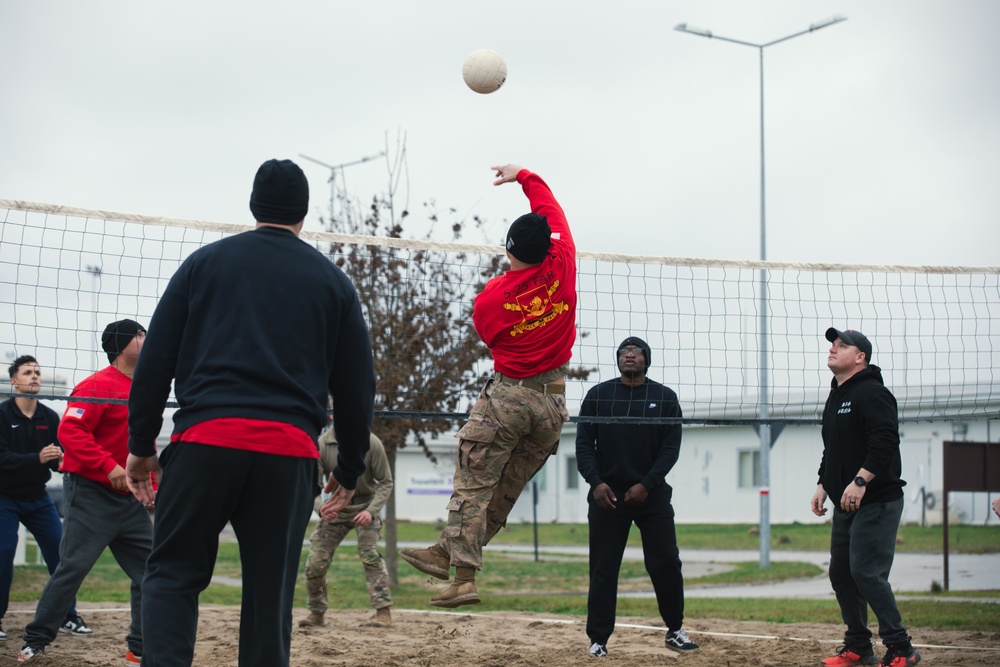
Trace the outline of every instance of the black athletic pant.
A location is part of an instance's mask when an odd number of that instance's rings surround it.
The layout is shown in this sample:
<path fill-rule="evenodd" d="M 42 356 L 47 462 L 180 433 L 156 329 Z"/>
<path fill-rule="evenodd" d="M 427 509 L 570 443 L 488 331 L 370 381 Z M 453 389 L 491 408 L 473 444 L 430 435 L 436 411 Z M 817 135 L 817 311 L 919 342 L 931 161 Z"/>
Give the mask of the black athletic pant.
<path fill-rule="evenodd" d="M 673 509 L 670 501 L 672 493 L 668 487 L 661 486 L 650 493 L 643 505 L 635 506 L 624 504 L 624 491 L 615 490 L 618 501 L 614 510 L 603 509 L 594 501 L 592 492 L 588 494 L 589 512 L 590 584 L 588 600 L 587 636 L 594 642 L 606 644 L 614 630 L 617 598 L 618 576 L 631 524 L 635 523 L 641 534 L 645 566 L 652 582 L 660 614 L 668 629 L 676 630 L 682 627 L 684 605 L 683 580 L 676 538 Z"/>
<path fill-rule="evenodd" d="M 834 507 L 831 538 L 831 555 L 829 577 L 847 627 L 845 634 L 845 645 L 850 648 L 868 648 L 873 634 L 868 627 L 868 611 L 869 605 L 878 619 L 880 636 L 886 645 L 906 644 L 910 639 L 901 619 L 893 591 L 888 579 L 894 557 L 896 538 L 904 501 L 900 498 L 888 502 L 863 504 L 856 512 L 845 512 L 838 507 Z"/>
<path fill-rule="evenodd" d="M 161 455 L 162 481 L 157 494 L 153 542 L 142 586 L 142 625 L 145 630 L 143 667 L 189 667 L 193 660 L 198 614 L 198 596 L 210 583 L 218 551 L 219 536 L 227 522 L 231 523 L 240 545 L 243 591 L 239 636 L 239 667 L 285 667 L 289 666 L 293 597 L 303 542 L 317 488 L 317 460 L 257 453 L 224 447 L 179 442 L 169 445 Z"/>

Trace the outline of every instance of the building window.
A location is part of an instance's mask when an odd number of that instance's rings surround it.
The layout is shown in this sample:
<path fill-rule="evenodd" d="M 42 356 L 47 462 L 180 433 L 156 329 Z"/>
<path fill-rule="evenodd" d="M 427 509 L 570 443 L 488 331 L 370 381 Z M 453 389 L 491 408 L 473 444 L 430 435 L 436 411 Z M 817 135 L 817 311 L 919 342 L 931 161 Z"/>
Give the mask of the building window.
<path fill-rule="evenodd" d="M 760 487 L 759 450 L 742 450 L 738 452 L 739 461 L 738 472 L 738 484 L 739 488 L 751 488 Z"/>
<path fill-rule="evenodd" d="M 568 456 L 565 458 L 566 464 L 566 490 L 577 490 L 579 487 L 580 476 L 577 467 L 577 460 L 575 456 Z"/>

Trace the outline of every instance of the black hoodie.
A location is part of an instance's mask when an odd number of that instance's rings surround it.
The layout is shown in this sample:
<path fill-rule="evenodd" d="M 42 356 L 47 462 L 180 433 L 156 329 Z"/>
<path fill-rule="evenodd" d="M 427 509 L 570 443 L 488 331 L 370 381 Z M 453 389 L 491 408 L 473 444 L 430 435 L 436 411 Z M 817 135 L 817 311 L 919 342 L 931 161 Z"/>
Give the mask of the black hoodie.
<path fill-rule="evenodd" d="M 897 403 L 893 395 L 884 385 L 880 367 L 870 365 L 838 386 L 835 378 L 824 409 L 822 422 L 823 456 L 818 472 L 819 482 L 833 502 L 837 505 L 847 485 L 852 483 L 862 467 L 876 476 L 868 483 L 861 505 L 896 500 L 903 496 L 902 488 L 905 484 L 901 477 Z"/>

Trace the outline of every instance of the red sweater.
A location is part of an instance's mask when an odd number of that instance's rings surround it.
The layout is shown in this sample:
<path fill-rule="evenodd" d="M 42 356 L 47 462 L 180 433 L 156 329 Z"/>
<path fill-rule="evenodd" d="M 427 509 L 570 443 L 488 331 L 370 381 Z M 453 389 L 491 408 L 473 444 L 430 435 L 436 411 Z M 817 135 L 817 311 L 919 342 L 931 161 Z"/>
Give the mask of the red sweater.
<path fill-rule="evenodd" d="M 563 211 L 545 182 L 537 175 L 523 168 L 516 176 L 529 200 L 532 212 L 546 217 L 552 231 L 551 245 L 546 257 L 540 264 L 524 269 L 507 271 L 504 275 L 491 279 L 474 301 L 473 323 L 479 336 L 491 350 L 496 371 L 515 378 L 527 378 L 556 368 L 570 361 L 576 334 L 575 319 L 577 301 L 576 282 L 577 274 L 575 245 Z"/>
<path fill-rule="evenodd" d="M 65 451 L 61 471 L 75 473 L 85 478 L 111 487 L 108 475 L 116 465 L 125 466 L 128 454 L 128 407 L 123 404 L 79 402 L 69 401 L 59 426 L 58 438 Z M 112 399 L 128 399 L 132 380 L 113 366 L 109 366 L 80 382 L 74 389 L 70 396 Z"/>

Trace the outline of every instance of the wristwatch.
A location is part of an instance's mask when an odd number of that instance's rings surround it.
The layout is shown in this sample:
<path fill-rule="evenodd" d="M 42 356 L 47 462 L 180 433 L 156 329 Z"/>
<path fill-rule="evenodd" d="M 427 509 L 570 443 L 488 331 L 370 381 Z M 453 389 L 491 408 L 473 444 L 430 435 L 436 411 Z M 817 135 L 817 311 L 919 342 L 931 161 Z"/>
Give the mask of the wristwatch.
<path fill-rule="evenodd" d="M 865 487 L 867 483 L 867 481 L 862 476 L 858 476 L 854 479 L 854 483 L 858 486 L 861 487 Z"/>

